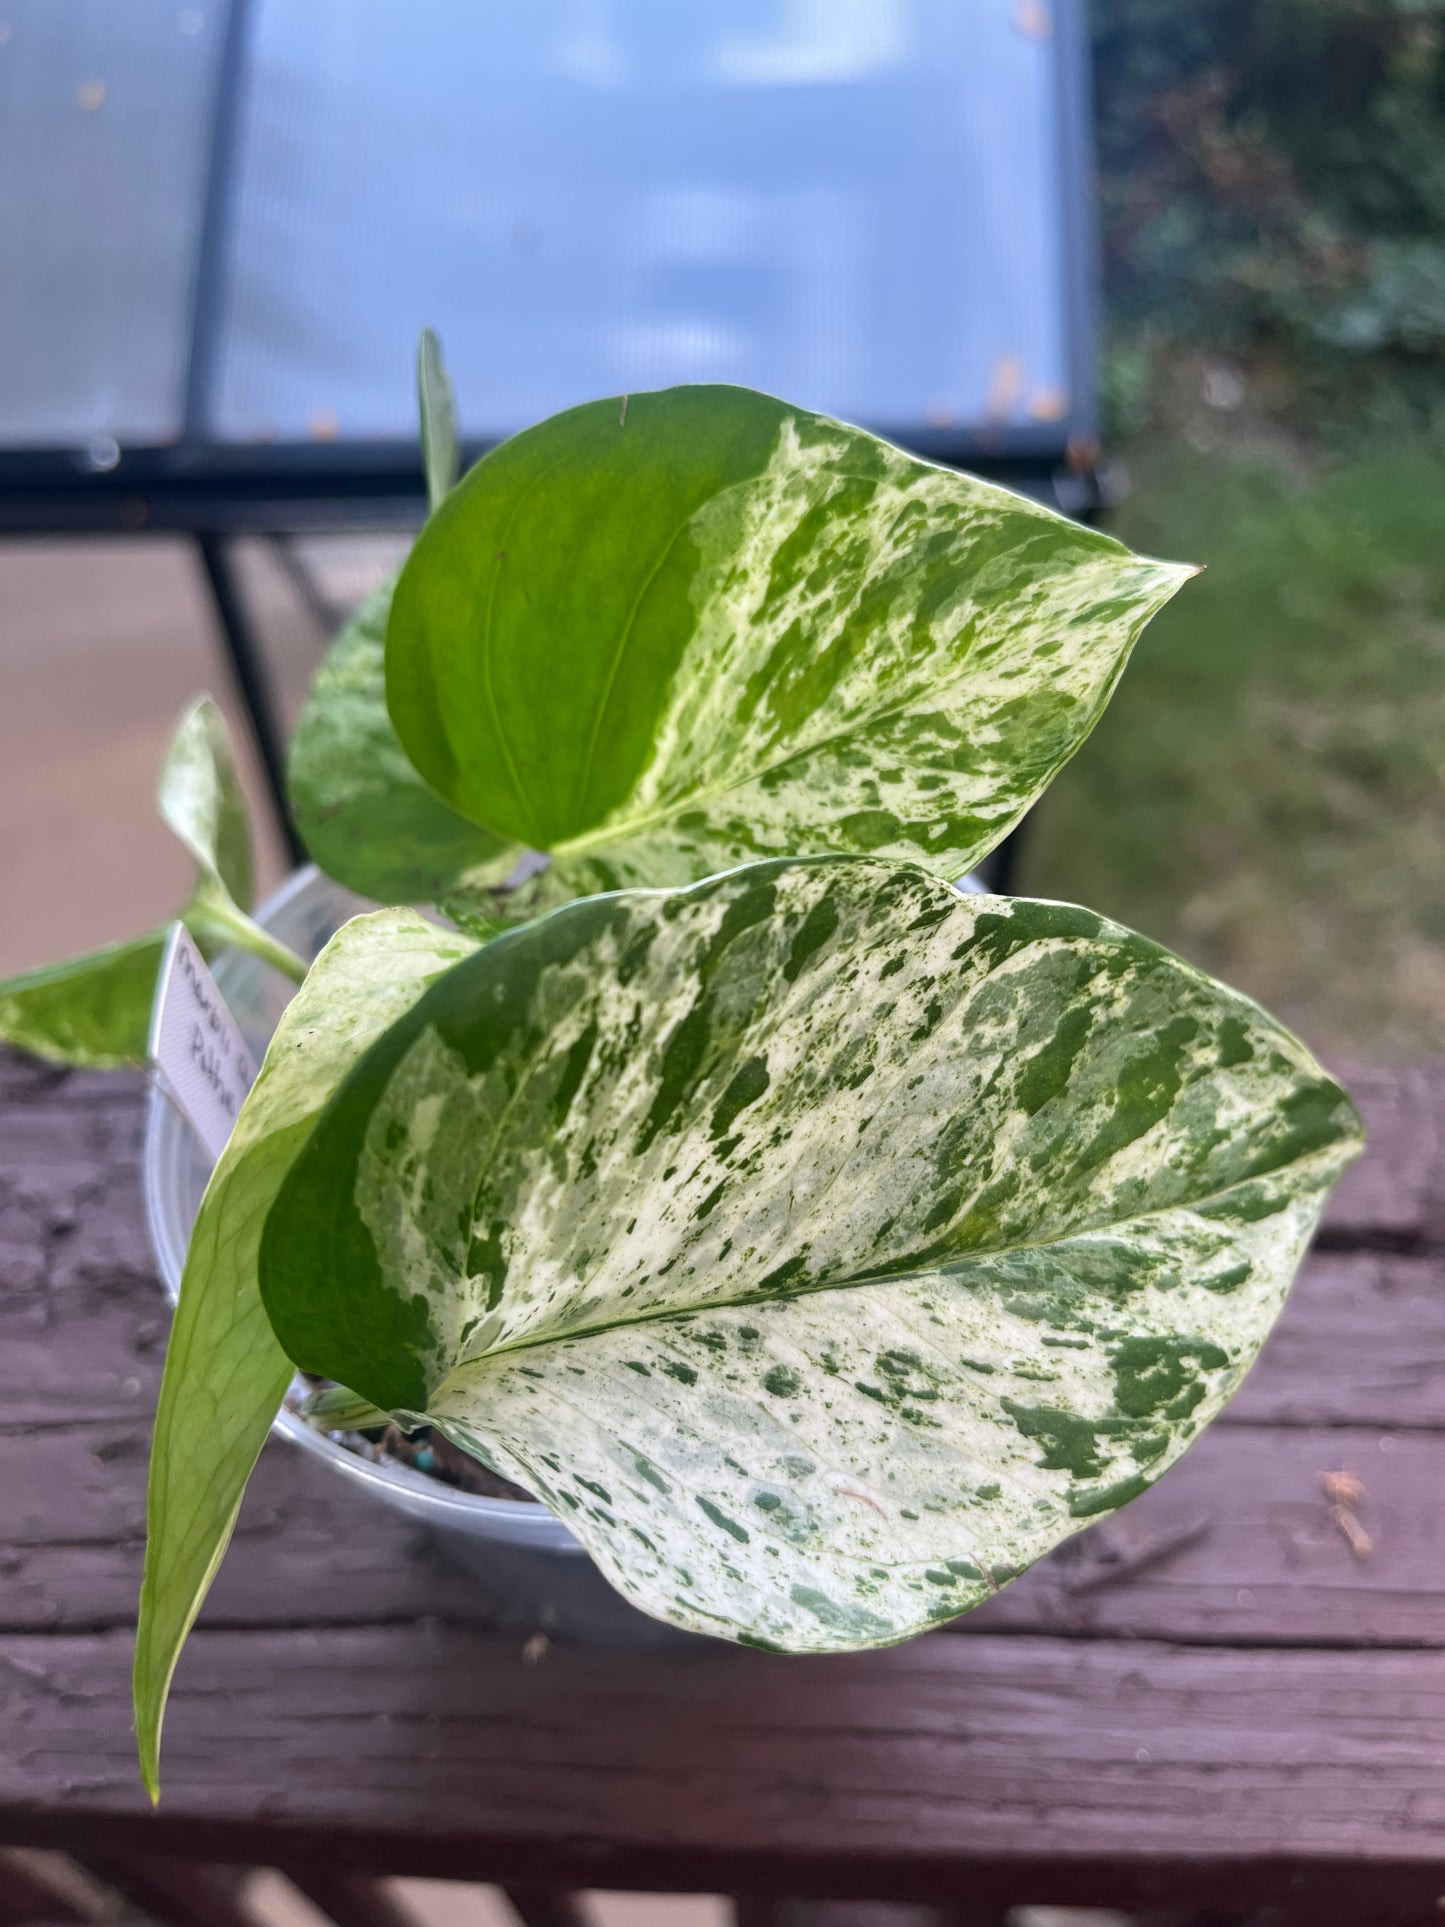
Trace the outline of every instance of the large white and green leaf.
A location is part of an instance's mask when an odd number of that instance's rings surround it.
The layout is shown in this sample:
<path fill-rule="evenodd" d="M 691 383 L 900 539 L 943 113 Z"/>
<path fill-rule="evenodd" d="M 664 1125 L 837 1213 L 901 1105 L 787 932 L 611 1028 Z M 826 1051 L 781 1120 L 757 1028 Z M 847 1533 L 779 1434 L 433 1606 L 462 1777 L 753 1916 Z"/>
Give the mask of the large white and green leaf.
<path fill-rule="evenodd" d="M 254 876 L 249 819 L 223 718 L 212 700 L 202 695 L 187 707 L 172 738 L 158 783 L 157 804 L 163 819 L 196 860 L 196 879 L 191 896 L 179 914 L 208 955 L 223 943 L 239 944 L 298 981 L 305 968 L 293 953 L 249 917 Z M 105 1069 L 144 1062 L 157 973 L 170 923 L 141 936 L 0 982 L 0 1036 L 52 1061 Z"/>
<path fill-rule="evenodd" d="M 510 440 L 477 465 L 431 517 L 400 576 L 388 628 L 386 674 L 390 714 L 414 768 L 455 810 L 511 841 L 553 854 L 546 892 L 558 899 L 622 885 L 683 883 L 755 857 L 837 850 L 912 858 L 940 876 L 958 877 L 1004 836 L 1093 727 L 1143 625 L 1191 570 L 1135 557 L 1120 544 L 1002 488 L 913 458 L 861 431 L 741 388 L 684 387 L 576 407 Z"/>
<path fill-rule="evenodd" d="M 456 813 L 421 780 L 403 751 L 387 712 L 384 682 L 384 643 L 394 584 L 391 580 L 366 600 L 332 645 L 316 677 L 294 738 L 288 765 L 288 787 L 294 819 L 311 855 L 330 876 L 363 896 L 382 902 L 433 902 L 460 891 L 476 904 L 514 868 L 521 851 Z"/>
<path fill-rule="evenodd" d="M 391 910 L 352 920 L 331 940 L 285 1013 L 206 1191 L 191 1240 L 166 1361 L 153 1441 L 148 1496 L 148 1535 L 134 1669 L 135 1713 L 142 1774 L 153 1798 L 157 1792 L 160 1733 L 166 1696 L 179 1651 L 224 1553 L 247 1480 L 293 1375 L 293 1365 L 276 1341 L 260 1300 L 256 1269 L 262 1226 L 282 1178 L 331 1092 L 370 1044 L 444 971 L 475 948 L 464 936 L 437 928 L 410 911 Z"/>
<path fill-rule="evenodd" d="M 1330 1185 L 1361 1140 L 1351 1103 L 1292 1037 L 1256 1007 L 1137 935 L 1073 906 L 959 895 L 914 866 L 824 858 L 757 865 L 688 889 L 585 900 L 501 937 L 448 974 L 369 1051 L 337 1092 L 280 1191 L 263 1236 L 261 1287 L 276 1332 L 297 1362 L 400 1416 L 423 1415 L 564 1517 L 617 1586 L 645 1610 L 680 1625 L 796 1651 L 884 1644 L 970 1607 L 1072 1530 L 1127 1500 L 1163 1472 L 1235 1388 L 1272 1324 Z"/>

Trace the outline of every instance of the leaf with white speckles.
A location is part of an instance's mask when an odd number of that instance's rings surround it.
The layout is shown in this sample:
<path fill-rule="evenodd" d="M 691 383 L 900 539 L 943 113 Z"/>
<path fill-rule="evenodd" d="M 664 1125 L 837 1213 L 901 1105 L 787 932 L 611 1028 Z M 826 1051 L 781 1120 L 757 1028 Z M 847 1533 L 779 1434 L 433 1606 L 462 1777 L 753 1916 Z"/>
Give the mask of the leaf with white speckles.
<path fill-rule="evenodd" d="M 196 881 L 189 901 L 178 914 L 209 957 L 224 943 L 245 948 L 297 980 L 305 973 L 300 960 L 248 916 L 252 898 L 252 853 L 249 820 L 223 718 L 212 699 L 203 695 L 187 706 L 174 733 L 158 782 L 157 804 L 164 821 L 196 860 Z M 0 983 L 0 1035 L 37 1055 L 66 1064 L 110 1069 L 144 1062 L 157 975 L 170 924 L 141 936 Z"/>
<path fill-rule="evenodd" d="M 624 1594 L 672 1623 L 796 1651 L 885 1644 L 968 1608 L 1067 1534 L 1152 1482 L 1231 1394 L 1271 1326 L 1331 1183 L 1360 1144 L 1350 1100 L 1265 1013 L 1140 937 L 1073 906 L 959 895 L 915 867 L 855 858 L 759 864 L 688 889 L 585 900 L 498 939 L 450 972 L 376 1043 L 336 1093 L 278 1195 L 263 1237 L 260 1285 L 274 1328 L 292 1357 L 385 1410 L 425 1416 L 563 1517 Z"/>
<path fill-rule="evenodd" d="M 623 886 L 681 884 L 755 858 L 834 850 L 911 858 L 941 876 L 958 877 L 1002 838 L 1092 729 L 1145 622 L 1192 571 L 1135 557 L 1119 543 L 992 484 L 915 459 L 865 433 L 745 389 L 711 385 L 664 390 L 574 408 L 506 442 L 471 472 L 429 521 L 399 579 L 387 636 L 387 701 L 401 741 L 419 773 L 456 811 L 502 836 L 552 855 L 553 869 L 517 907 Z"/>
<path fill-rule="evenodd" d="M 293 1366 L 273 1336 L 258 1292 L 256 1266 L 263 1223 L 277 1188 L 330 1093 L 370 1044 L 445 970 L 476 949 L 466 937 L 437 928 L 410 911 L 385 911 L 347 923 L 322 953 L 281 1022 L 206 1191 L 190 1245 L 168 1349 L 153 1442 L 148 1499 L 148 1537 L 134 1670 L 136 1722 L 143 1778 L 156 1793 L 161 1720 L 175 1660 L 224 1552 L 247 1479 L 293 1375 Z"/>

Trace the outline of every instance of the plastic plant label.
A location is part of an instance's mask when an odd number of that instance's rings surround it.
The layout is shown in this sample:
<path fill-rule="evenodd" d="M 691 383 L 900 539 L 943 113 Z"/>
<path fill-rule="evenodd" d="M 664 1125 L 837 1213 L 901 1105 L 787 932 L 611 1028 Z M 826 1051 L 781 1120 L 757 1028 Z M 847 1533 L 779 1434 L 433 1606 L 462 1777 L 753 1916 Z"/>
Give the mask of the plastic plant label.
<path fill-rule="evenodd" d="M 149 1047 L 151 1061 L 165 1089 L 200 1138 L 212 1160 L 220 1158 L 257 1071 L 235 1021 L 201 953 L 182 924 L 176 922 L 169 935 L 159 977 Z"/>

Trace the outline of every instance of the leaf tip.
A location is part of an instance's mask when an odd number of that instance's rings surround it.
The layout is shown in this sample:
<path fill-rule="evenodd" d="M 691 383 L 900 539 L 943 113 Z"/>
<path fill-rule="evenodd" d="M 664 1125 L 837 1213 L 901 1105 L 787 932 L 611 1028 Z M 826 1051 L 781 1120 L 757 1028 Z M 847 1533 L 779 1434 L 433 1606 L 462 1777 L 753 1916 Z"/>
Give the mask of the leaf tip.
<path fill-rule="evenodd" d="M 1143 556 L 1132 558 L 1143 573 L 1139 578 L 1143 598 L 1147 606 L 1146 620 L 1156 614 L 1190 581 L 1203 573 L 1205 565 Z"/>
<path fill-rule="evenodd" d="M 158 1724 L 151 1724 L 138 1703 L 136 1709 L 136 1732 L 139 1776 L 151 1807 L 158 1806 L 160 1798 L 159 1755 L 160 1734 Z"/>

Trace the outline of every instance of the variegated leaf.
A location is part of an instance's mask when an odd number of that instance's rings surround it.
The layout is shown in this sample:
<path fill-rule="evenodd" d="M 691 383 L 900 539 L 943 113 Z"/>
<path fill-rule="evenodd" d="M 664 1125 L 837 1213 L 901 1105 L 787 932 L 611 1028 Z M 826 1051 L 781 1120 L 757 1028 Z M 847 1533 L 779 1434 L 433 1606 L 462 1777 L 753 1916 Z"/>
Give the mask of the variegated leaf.
<path fill-rule="evenodd" d="M 315 679 L 289 755 L 288 786 L 294 818 L 310 853 L 330 876 L 363 896 L 382 902 L 433 902 L 461 890 L 476 904 L 513 869 L 521 852 L 453 811 L 417 776 L 400 745 L 385 706 L 384 642 L 394 583 L 390 581 L 365 602 L 332 645 Z"/>
<path fill-rule="evenodd" d="M 260 1281 L 273 1326 L 294 1359 L 403 1418 L 420 1414 L 557 1511 L 631 1600 L 675 1624 L 796 1651 L 886 1644 L 973 1605 L 1068 1533 L 1132 1497 L 1167 1467 L 1238 1384 L 1275 1317 L 1330 1185 L 1361 1140 L 1351 1103 L 1294 1039 L 1254 1006 L 1133 933 L 1072 906 L 959 895 L 912 865 L 828 859 L 756 865 L 686 890 L 588 899 L 499 938 L 447 975 L 371 1049 L 336 1094 L 282 1188 L 264 1233 Z"/>
<path fill-rule="evenodd" d="M 254 901 L 253 854 L 249 814 L 236 772 L 228 730 L 214 699 L 202 694 L 189 704 L 177 725 L 158 779 L 156 804 L 165 823 L 190 852 L 203 876 L 214 877 L 238 909 L 249 913 Z"/>
<path fill-rule="evenodd" d="M 196 860 L 197 872 L 193 894 L 179 915 L 208 953 L 221 944 L 233 944 L 256 955 L 299 983 L 306 969 L 293 952 L 249 916 L 254 888 L 249 812 L 235 770 L 228 730 L 218 706 L 205 694 L 191 704 L 179 722 L 158 782 L 157 801 L 163 819 Z"/>
<path fill-rule="evenodd" d="M 459 813 L 518 843 L 553 854 L 545 893 L 559 899 L 620 885 L 683 883 L 753 857 L 835 850 L 912 857 L 940 876 L 958 877 L 1006 833 L 1093 727 L 1144 623 L 1192 571 L 1135 557 L 1119 544 L 1001 488 L 915 459 L 865 433 L 741 388 L 683 387 L 577 407 L 511 439 L 477 465 L 429 521 L 399 579 L 387 640 L 387 698 L 400 739 L 420 775 Z"/>
<path fill-rule="evenodd" d="M 208 955 L 227 942 L 248 949 L 298 981 L 305 969 L 295 955 L 248 916 L 252 895 L 252 856 L 249 817 L 236 773 L 225 723 L 213 700 L 203 695 L 189 705 L 175 730 L 159 780 L 156 800 L 163 819 L 196 860 L 196 880 L 192 895 L 179 914 Z M 105 1069 L 144 1062 L 156 979 L 170 923 L 139 937 L 0 982 L 0 1036 L 52 1061 Z"/>
<path fill-rule="evenodd" d="M 148 1498 L 148 1536 L 134 1669 L 135 1714 L 143 1778 L 153 1797 L 157 1793 L 160 1734 L 165 1701 L 178 1653 L 224 1554 L 245 1485 L 294 1372 L 273 1335 L 257 1289 L 256 1263 L 262 1227 L 280 1182 L 329 1094 L 374 1039 L 442 972 L 475 949 L 470 940 L 427 923 L 413 912 L 392 910 L 352 920 L 331 940 L 285 1013 L 202 1202 L 189 1250 L 167 1356 L 153 1441 Z"/>
<path fill-rule="evenodd" d="M 38 968 L 0 983 L 0 1038 L 55 1063 L 111 1069 L 144 1063 L 157 975 L 166 942 L 165 927 L 126 943 L 110 945 L 54 965 Z"/>

